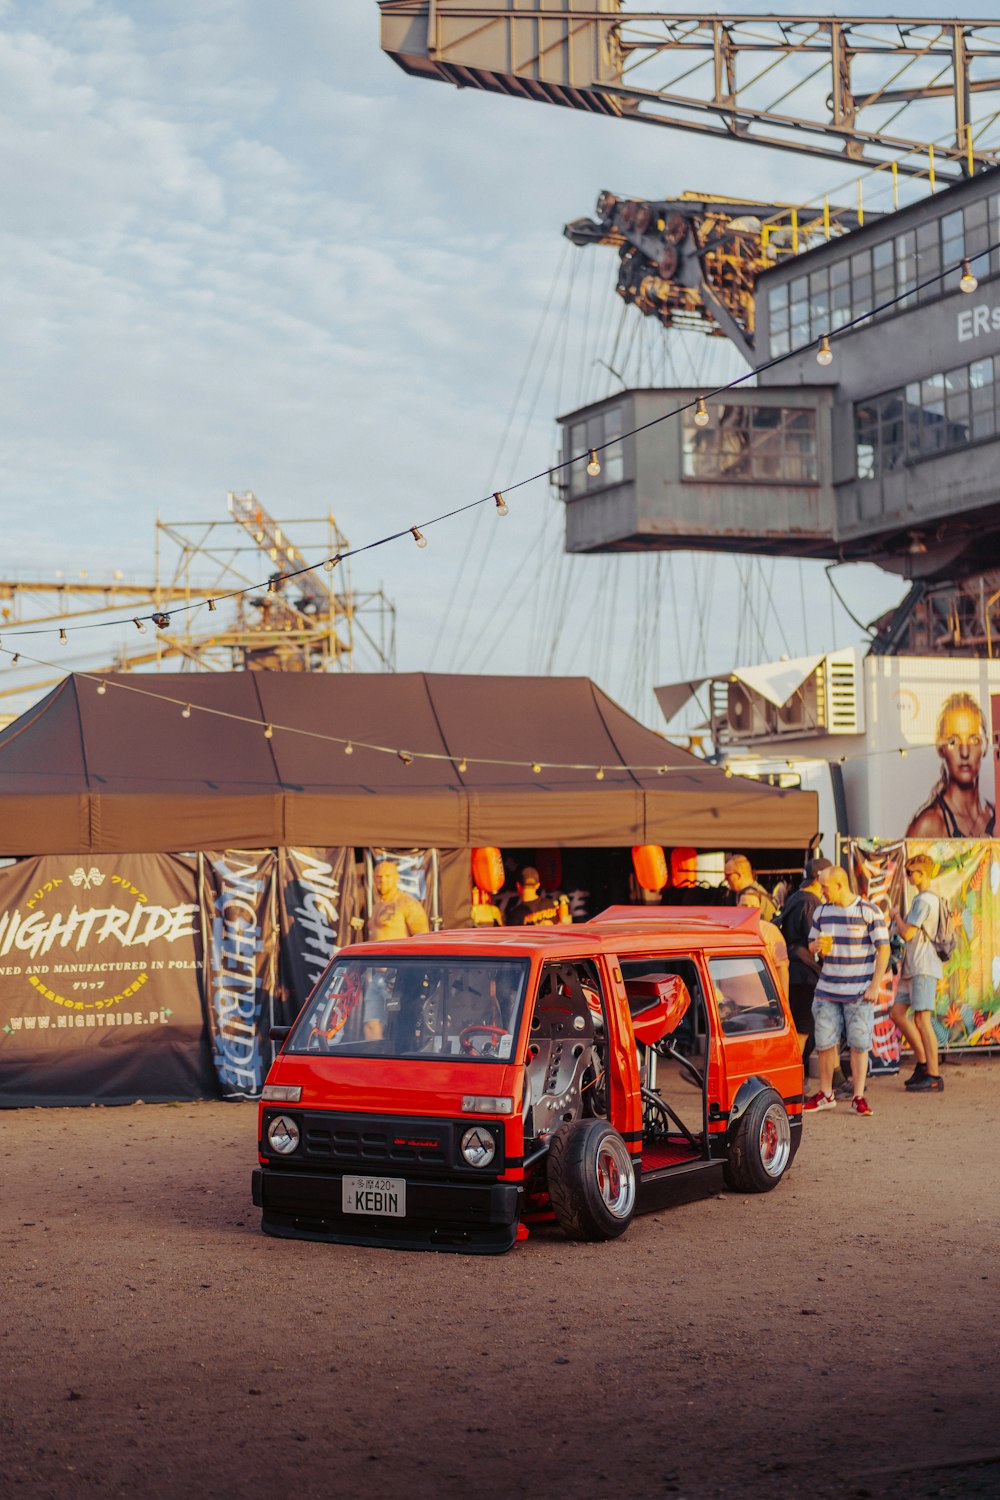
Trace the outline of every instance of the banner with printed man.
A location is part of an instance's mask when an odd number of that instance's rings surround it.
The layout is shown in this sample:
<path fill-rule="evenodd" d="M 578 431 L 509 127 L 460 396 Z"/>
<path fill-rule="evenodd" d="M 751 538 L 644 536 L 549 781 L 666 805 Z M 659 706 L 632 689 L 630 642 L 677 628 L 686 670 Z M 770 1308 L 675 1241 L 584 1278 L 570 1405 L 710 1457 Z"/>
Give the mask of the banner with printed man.
<path fill-rule="evenodd" d="M 202 956 L 194 863 L 181 857 L 159 855 L 55 856 L 24 860 L 0 871 L 0 1104 L 17 1105 L 155 1102 L 206 1097 L 216 1092 L 205 1036 L 199 977 Z"/>
<path fill-rule="evenodd" d="M 853 840 L 849 842 L 859 889 L 880 904 L 883 896 L 891 907 L 908 909 L 913 892 L 904 885 L 904 860 L 918 853 L 928 854 L 936 867 L 929 889 L 948 900 L 956 939 L 952 954 L 945 961 L 934 1008 L 934 1025 L 941 1050 L 1000 1045 L 1000 841 L 984 839 L 908 839 L 903 843 L 881 845 L 875 841 Z M 889 1020 L 896 1044 L 899 1036 Z"/>

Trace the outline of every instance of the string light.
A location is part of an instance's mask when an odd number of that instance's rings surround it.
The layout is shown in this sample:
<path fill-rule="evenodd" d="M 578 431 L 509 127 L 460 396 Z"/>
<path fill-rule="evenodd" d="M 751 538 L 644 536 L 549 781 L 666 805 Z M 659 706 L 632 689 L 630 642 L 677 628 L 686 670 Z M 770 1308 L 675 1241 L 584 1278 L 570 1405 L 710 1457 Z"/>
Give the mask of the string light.
<path fill-rule="evenodd" d="M 540 773 L 542 768 L 540 763 L 536 762 L 532 762 L 531 769 L 533 773 L 538 774 Z"/>
<path fill-rule="evenodd" d="M 268 579 L 267 588 L 267 592 L 274 595 L 277 591 L 277 579 L 273 576 Z"/>
<path fill-rule="evenodd" d="M 468 764 L 466 759 L 463 755 L 458 764 L 458 772 L 464 774 L 468 768 Z"/>
<path fill-rule="evenodd" d="M 726 764 L 724 768 L 724 775 L 727 779 L 731 779 L 734 773 L 730 765 Z"/>
<path fill-rule="evenodd" d="M 589 460 L 586 467 L 587 474 L 592 477 L 596 477 L 600 475 L 601 471 L 601 466 L 596 449 L 591 448 L 589 454 Z"/>
<path fill-rule="evenodd" d="M 101 696 L 105 695 L 107 691 L 107 683 L 103 680 L 98 683 L 96 690 L 97 694 Z"/>
<path fill-rule="evenodd" d="M 59 643 L 62 645 L 68 645 L 68 638 L 66 628 L 61 628 L 59 632 Z"/>
<path fill-rule="evenodd" d="M 509 507 L 501 492 L 494 492 L 493 498 L 495 502 L 497 514 L 502 517 L 509 513 Z"/>
<path fill-rule="evenodd" d="M 595 780 L 601 781 L 605 779 L 605 771 L 603 766 L 597 768 L 595 776 Z"/>
<path fill-rule="evenodd" d="M 347 741 L 344 747 L 344 754 L 348 756 L 353 755 L 354 751 L 354 747 L 350 741 Z"/>
<path fill-rule="evenodd" d="M 833 360 L 833 353 L 830 345 L 829 336 L 825 333 L 820 340 L 819 348 L 816 355 L 816 359 L 818 364 L 825 367 L 830 365 Z"/>
<path fill-rule="evenodd" d="M 954 274 L 956 267 L 952 265 L 873 307 L 844 324 L 838 332 L 842 334 L 870 321 L 928 287 L 943 281 Z M 787 353 L 771 358 L 758 367 L 714 390 L 711 394 L 717 396 L 736 389 L 761 373 L 800 355 L 802 349 L 791 349 Z M 367 551 L 395 540 L 400 533 L 393 533 L 324 561 L 323 566 L 328 572 L 356 551 Z M 519 488 L 541 478 L 551 478 L 561 470 L 577 462 L 579 458 L 570 458 L 522 479 L 507 488 Z M 491 497 L 472 501 L 433 519 L 439 521 L 482 505 L 490 498 L 507 506 L 501 491 L 495 491 Z M 968 259 L 961 261 L 960 286 L 963 292 L 973 292 L 979 284 Z M 710 421 L 704 397 L 698 396 L 693 420 L 698 427 L 706 427 Z M 690 408 L 688 404 L 663 413 L 644 427 L 672 419 Z M 600 466 L 596 449 L 589 449 L 588 474 L 600 474 Z M 124 624 L 120 619 L 72 627 L 79 630 L 108 627 Z M 262 587 L 262 583 L 255 582 L 224 597 L 243 597 Z M 311 571 L 308 565 L 280 576 L 284 581 Z M 1000 248 L 1000 242 L 985 247 L 977 258 L 983 259 Z M 426 547 L 426 540 L 416 527 L 409 527 L 418 545 Z M 49 630 L 22 630 L 18 634 L 49 634 Z M 215 612 L 218 602 L 211 597 L 207 600 L 209 612 Z M 179 606 L 181 612 L 200 607 L 199 603 Z M 265 533 L 259 530 L 252 534 L 259 543 L 265 539 Z M 146 628 L 136 619 L 132 621 L 142 633 Z M 619 438 L 631 437 L 634 432 L 624 432 Z M 66 630 L 60 630 L 60 642 L 65 639 Z"/>
<path fill-rule="evenodd" d="M 12 665 L 16 665 L 19 660 L 19 653 L 15 652 L 12 657 Z"/>
<path fill-rule="evenodd" d="M 191 704 L 187 704 L 182 711 L 181 716 L 184 719 L 190 719 L 192 714 Z"/>
<path fill-rule="evenodd" d="M 413 756 L 405 750 L 400 750 L 396 753 L 399 759 L 405 766 L 411 765 L 413 761 Z"/>
<path fill-rule="evenodd" d="M 268 722 L 264 731 L 264 738 L 270 741 L 273 737 L 273 726 Z"/>
<path fill-rule="evenodd" d="M 904 759 L 907 757 L 907 747 L 900 747 L 899 753 L 901 758 Z"/>
<path fill-rule="evenodd" d="M 169 614 L 163 612 L 153 613 L 151 618 L 154 624 L 161 630 L 166 629 L 170 623 L 170 618 Z"/>
<path fill-rule="evenodd" d="M 133 623 L 140 634 L 146 634 L 147 630 L 143 621 L 138 618 L 134 618 Z"/>

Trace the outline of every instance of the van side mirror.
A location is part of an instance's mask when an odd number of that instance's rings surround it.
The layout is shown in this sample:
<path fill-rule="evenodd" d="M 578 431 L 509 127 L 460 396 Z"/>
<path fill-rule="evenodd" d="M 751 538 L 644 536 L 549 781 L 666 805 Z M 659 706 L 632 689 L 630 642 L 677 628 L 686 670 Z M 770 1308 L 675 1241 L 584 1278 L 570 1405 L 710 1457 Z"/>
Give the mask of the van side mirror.
<path fill-rule="evenodd" d="M 286 1040 L 290 1033 L 292 1028 L 288 1025 L 271 1025 L 269 1032 L 269 1039 L 272 1043 L 281 1044 Z"/>

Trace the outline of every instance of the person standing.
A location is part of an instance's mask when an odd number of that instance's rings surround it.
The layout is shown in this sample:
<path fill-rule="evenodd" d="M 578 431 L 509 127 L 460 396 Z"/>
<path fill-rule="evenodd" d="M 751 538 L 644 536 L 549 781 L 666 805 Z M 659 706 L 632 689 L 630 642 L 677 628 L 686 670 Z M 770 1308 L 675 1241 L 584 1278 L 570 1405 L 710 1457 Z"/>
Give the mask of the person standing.
<path fill-rule="evenodd" d="M 759 891 L 749 886 L 740 893 L 738 904 L 755 909 L 760 913 L 760 930 L 779 983 L 782 996 L 787 1000 L 789 991 L 789 958 L 786 943 L 780 928 L 774 923 L 765 919 L 761 910 L 761 901 Z"/>
<path fill-rule="evenodd" d="M 930 935 L 937 933 L 940 914 L 940 898 L 929 888 L 935 865 L 928 855 L 918 854 L 906 861 L 905 874 L 917 893 L 906 916 L 899 909 L 891 914 L 896 928 L 906 945 L 897 998 L 891 1010 L 892 1019 L 908 1042 L 916 1058 L 916 1067 L 904 1087 L 913 1092 L 941 1092 L 944 1086 L 939 1070 L 939 1052 L 933 1017 L 938 984 L 943 975 L 943 966 Z"/>
<path fill-rule="evenodd" d="M 752 866 L 746 855 L 737 853 L 727 856 L 724 867 L 724 879 L 729 888 L 729 904 L 738 904 L 743 890 L 753 890 L 759 893 L 762 918 L 768 921 L 773 921 L 777 908 L 771 896 L 756 880 Z"/>
<path fill-rule="evenodd" d="M 541 891 L 538 870 L 528 865 L 521 870 L 516 883 L 517 899 L 506 906 L 504 913 L 504 925 L 557 925 L 571 923 L 568 899 L 562 895 L 548 896 Z"/>
<path fill-rule="evenodd" d="M 820 873 L 833 867 L 829 860 L 818 857 L 808 861 L 804 867 L 802 884 L 787 898 L 781 911 L 780 925 L 789 954 L 789 1002 L 802 1053 L 803 1064 L 806 1069 L 815 1044 L 812 1004 L 821 968 L 808 947 L 814 914 L 821 900 Z"/>
<path fill-rule="evenodd" d="M 864 1094 L 872 1039 L 875 1007 L 891 955 L 886 921 L 877 906 L 852 892 L 846 871 L 838 865 L 822 871 L 819 877 L 823 900 L 814 913 L 808 946 L 815 957 L 822 957 L 823 965 L 814 995 L 813 1012 L 820 1081 L 819 1091 L 804 1102 L 806 1112 L 836 1108 L 837 1100 L 832 1088 L 840 1038 L 845 1035 L 849 1047 L 853 1092 L 852 1109 L 857 1115 L 870 1116 L 874 1112 Z"/>

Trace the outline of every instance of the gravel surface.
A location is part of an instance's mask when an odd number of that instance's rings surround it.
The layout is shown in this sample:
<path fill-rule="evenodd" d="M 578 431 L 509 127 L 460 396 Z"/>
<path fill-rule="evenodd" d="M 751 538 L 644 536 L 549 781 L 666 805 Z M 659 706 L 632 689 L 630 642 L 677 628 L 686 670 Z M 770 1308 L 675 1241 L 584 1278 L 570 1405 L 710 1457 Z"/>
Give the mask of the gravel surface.
<path fill-rule="evenodd" d="M 948 1065 L 944 1095 L 907 1097 L 898 1078 L 872 1083 L 873 1119 L 857 1119 L 846 1106 L 808 1120 L 797 1164 L 775 1192 L 755 1198 L 726 1193 L 716 1171 L 665 1188 L 620 1242 L 580 1246 L 546 1230 L 502 1258 L 380 1251 L 264 1238 L 249 1196 L 257 1117 L 253 1106 L 213 1103 L 109 1109 L 8 1111 L 1 1114 L 0 1255 L 4 1315 L 0 1346 L 0 1495 L 7 1497 L 366 1497 L 629 1497 L 963 1497 L 1000 1496 L 997 1348 L 998 1117 L 1000 1058 Z"/>

